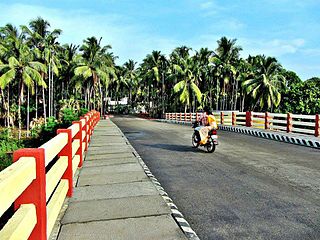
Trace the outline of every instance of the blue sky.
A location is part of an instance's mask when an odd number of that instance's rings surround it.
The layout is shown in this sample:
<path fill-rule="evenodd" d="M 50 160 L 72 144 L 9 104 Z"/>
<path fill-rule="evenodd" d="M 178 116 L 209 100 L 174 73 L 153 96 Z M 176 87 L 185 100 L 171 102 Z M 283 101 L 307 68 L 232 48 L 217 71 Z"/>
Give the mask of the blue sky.
<path fill-rule="evenodd" d="M 1 12 L 0 19 L 0 27 L 7 23 L 12 23 L 16 25 L 27 24 L 30 20 L 40 16 L 49 21 L 52 28 L 61 28 L 63 32 L 60 38 L 60 42 L 81 44 L 82 40 L 90 36 L 103 37 L 103 44 L 112 44 L 114 54 L 120 57 L 116 63 L 121 64 L 130 58 L 140 62 L 149 53 L 153 50 L 159 50 L 168 55 L 174 47 L 184 45 L 189 46 L 196 50 L 203 46 L 213 50 L 217 47 L 216 41 L 221 37 L 236 38 L 239 45 L 243 47 L 241 56 L 245 58 L 250 54 L 263 54 L 276 57 L 284 67 L 295 72 L 304 80 L 314 76 L 320 76 L 320 0 L 198 0 L 93 0 L 89 1 L 79 0 L 57 0 L 53 1 L 35 0 L 19 1 L 11 0 L 5 2 L 1 0 L 0 5 Z"/>

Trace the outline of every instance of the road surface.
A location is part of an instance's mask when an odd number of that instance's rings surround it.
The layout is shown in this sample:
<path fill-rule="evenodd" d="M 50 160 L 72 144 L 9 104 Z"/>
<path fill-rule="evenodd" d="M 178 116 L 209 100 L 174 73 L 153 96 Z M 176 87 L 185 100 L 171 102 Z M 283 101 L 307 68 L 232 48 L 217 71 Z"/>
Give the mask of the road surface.
<path fill-rule="evenodd" d="M 320 150 L 229 132 L 219 131 L 219 145 L 214 153 L 205 153 L 203 148 L 195 149 L 191 147 L 192 127 L 163 123 L 130 117 L 116 117 L 111 120 L 120 127 L 155 176 L 160 182 L 198 235 L 202 240 L 225 239 L 286 239 L 290 240 L 313 239 L 320 239 Z"/>

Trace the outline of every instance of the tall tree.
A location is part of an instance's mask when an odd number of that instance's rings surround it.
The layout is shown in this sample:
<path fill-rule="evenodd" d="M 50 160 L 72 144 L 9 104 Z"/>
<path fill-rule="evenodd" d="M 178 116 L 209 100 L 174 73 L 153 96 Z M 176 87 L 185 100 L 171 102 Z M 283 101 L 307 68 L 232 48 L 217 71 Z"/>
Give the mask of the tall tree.
<path fill-rule="evenodd" d="M 101 43 L 102 37 L 98 41 L 96 37 L 91 37 L 84 40 L 84 44 L 80 47 L 80 51 L 82 51 L 82 58 L 79 62 L 77 67 L 75 68 L 74 72 L 76 76 L 82 76 L 85 81 L 86 87 L 85 95 L 88 108 L 95 108 L 96 104 L 96 88 L 100 89 L 100 102 L 99 107 L 102 112 L 102 96 L 101 79 L 106 85 L 111 76 L 115 79 L 115 72 L 111 55 L 106 52 L 112 47 L 109 45 L 101 47 Z M 91 106 L 90 102 L 91 97 L 93 101 Z"/>
<path fill-rule="evenodd" d="M 190 107 L 190 103 L 192 98 L 192 94 L 193 94 L 201 105 L 202 95 L 202 94 L 200 90 L 196 84 L 196 79 L 194 74 L 192 70 L 193 70 L 193 66 L 194 64 L 193 59 L 189 57 L 190 58 L 181 58 L 179 61 L 181 65 L 173 64 L 174 73 L 170 76 L 181 80 L 175 84 L 174 88 L 174 92 L 176 93 L 180 93 L 180 97 L 179 98 L 181 102 L 185 105 L 185 111 L 186 113 L 188 107 Z M 190 110 L 191 112 L 191 107 Z"/>
<path fill-rule="evenodd" d="M 45 66 L 41 63 L 34 60 L 34 55 L 24 40 L 25 39 L 23 34 L 19 34 L 19 36 L 9 35 L 10 40 L 13 43 L 12 56 L 8 58 L 8 63 L 2 64 L 0 65 L 0 69 L 4 72 L 0 79 L 0 85 L 3 90 L 12 80 L 17 79 L 18 83 L 19 90 L 18 107 L 18 113 L 19 135 L 19 140 L 21 137 L 21 105 L 23 101 L 24 95 L 24 88 L 25 84 L 34 94 L 34 82 L 36 82 L 41 86 L 47 87 L 40 73 L 41 71 L 46 72 Z"/>
<path fill-rule="evenodd" d="M 222 95 L 220 107 L 223 111 L 224 110 L 229 107 L 227 106 L 228 90 L 230 91 L 230 103 L 229 108 L 233 107 L 236 92 L 234 91 L 237 83 L 235 78 L 237 61 L 239 60 L 239 55 L 242 48 L 236 44 L 236 39 L 230 39 L 223 37 L 217 41 L 218 47 L 216 50 L 216 55 L 210 60 L 215 64 L 217 71 L 217 75 L 220 80 L 220 85 L 222 85 Z"/>
<path fill-rule="evenodd" d="M 250 79 L 243 82 L 243 86 L 247 88 L 248 92 L 252 95 L 256 102 L 253 109 L 264 110 L 271 110 L 272 112 L 274 106 L 276 107 L 280 104 L 281 96 L 280 89 L 284 86 L 285 80 L 284 76 L 282 74 L 282 67 L 275 58 L 262 56 L 256 56 L 254 62 L 257 64 L 254 67 L 254 76 Z"/>

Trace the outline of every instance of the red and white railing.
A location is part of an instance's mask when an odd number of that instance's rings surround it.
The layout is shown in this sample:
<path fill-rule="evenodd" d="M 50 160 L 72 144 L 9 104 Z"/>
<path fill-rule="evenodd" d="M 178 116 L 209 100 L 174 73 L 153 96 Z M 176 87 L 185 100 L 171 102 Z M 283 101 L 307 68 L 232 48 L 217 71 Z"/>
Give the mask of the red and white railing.
<path fill-rule="evenodd" d="M 91 136 L 94 128 L 100 119 L 100 112 L 92 111 L 73 123 L 68 129 L 59 129 L 56 136 L 38 148 L 34 148 L 20 149 L 14 152 L 13 157 L 14 163 L 0 173 L 0 217 L 13 203 L 14 207 L 14 214 L 5 225 L 0 232 L 0 239 L 21 239 L 44 240 L 48 239 L 55 223 L 66 196 L 71 197 L 73 190 L 73 178 L 78 167 L 82 166 L 84 152 L 87 151 Z"/>
<path fill-rule="evenodd" d="M 290 113 L 286 114 L 253 112 L 222 111 L 213 113 L 215 116 L 218 124 L 229 126 L 242 126 L 265 129 L 279 131 L 284 131 L 288 133 L 295 133 L 313 135 L 319 138 L 320 134 L 320 121 L 319 114 L 313 115 L 306 115 L 292 114 Z M 203 113 L 165 113 L 165 120 L 171 120 L 185 122 L 192 122 L 198 120 Z"/>

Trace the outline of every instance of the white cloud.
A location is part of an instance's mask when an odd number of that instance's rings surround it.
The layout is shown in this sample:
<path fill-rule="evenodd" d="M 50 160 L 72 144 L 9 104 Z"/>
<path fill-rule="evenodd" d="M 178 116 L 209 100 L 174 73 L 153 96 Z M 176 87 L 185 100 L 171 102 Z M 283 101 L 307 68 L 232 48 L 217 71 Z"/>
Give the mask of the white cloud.
<path fill-rule="evenodd" d="M 304 45 L 306 40 L 302 39 L 293 39 L 289 40 L 277 39 L 268 40 L 258 39 L 254 39 L 240 38 L 239 40 L 239 44 L 243 47 L 244 51 L 243 51 L 242 55 L 246 56 L 250 54 L 252 55 L 259 54 L 264 54 L 269 56 L 273 56 L 277 57 L 282 56 L 288 54 L 293 54 L 300 50 Z"/>
<path fill-rule="evenodd" d="M 83 40 L 90 36 L 103 37 L 102 44 L 104 45 L 111 44 L 113 53 L 119 57 L 118 63 L 121 64 L 129 59 L 133 59 L 140 62 L 147 54 L 156 49 L 168 54 L 173 48 L 179 45 L 178 41 L 169 39 L 148 33 L 148 29 L 145 29 L 144 26 L 134 24 L 126 16 L 111 14 L 101 15 L 82 10 L 64 10 L 30 5 L 16 4 L 8 5 L 0 3 L 0 9 L 7 9 L 2 14 L 0 21 L 0 27 L 8 23 L 12 23 L 17 26 L 22 24 L 27 25 L 29 21 L 39 16 L 49 21 L 52 29 L 59 28 L 63 30 L 63 34 L 58 38 L 61 43 L 72 43 L 81 45 Z"/>
<path fill-rule="evenodd" d="M 212 7 L 213 6 L 213 2 L 209 1 L 201 3 L 200 4 L 200 8 L 203 9 L 208 9 Z"/>
<path fill-rule="evenodd" d="M 320 57 L 320 49 L 310 48 L 308 49 L 303 49 L 302 52 L 304 55 L 311 57 Z"/>

